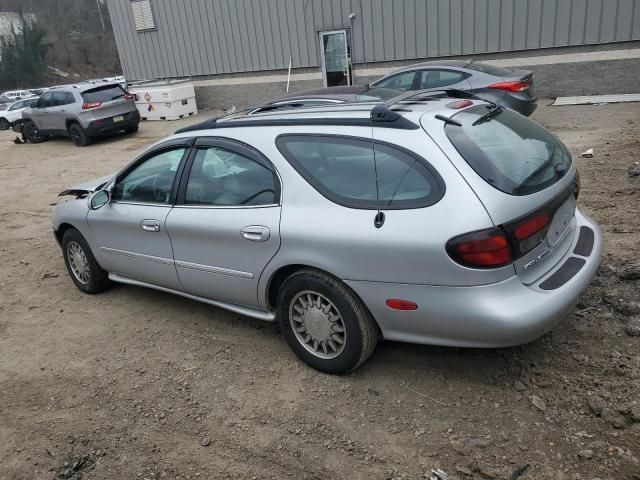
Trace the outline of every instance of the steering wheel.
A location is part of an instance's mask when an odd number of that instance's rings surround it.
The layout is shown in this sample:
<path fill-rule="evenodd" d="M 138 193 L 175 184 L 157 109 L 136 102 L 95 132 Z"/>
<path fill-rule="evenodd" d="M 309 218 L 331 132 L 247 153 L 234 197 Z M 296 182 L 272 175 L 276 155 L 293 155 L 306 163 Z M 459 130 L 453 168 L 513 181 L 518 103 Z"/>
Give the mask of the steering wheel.
<path fill-rule="evenodd" d="M 275 194 L 275 191 L 271 189 L 264 189 L 252 195 L 239 203 L 239 205 L 244 205 L 246 204 L 255 198 L 259 196 L 264 193 L 270 192 Z"/>

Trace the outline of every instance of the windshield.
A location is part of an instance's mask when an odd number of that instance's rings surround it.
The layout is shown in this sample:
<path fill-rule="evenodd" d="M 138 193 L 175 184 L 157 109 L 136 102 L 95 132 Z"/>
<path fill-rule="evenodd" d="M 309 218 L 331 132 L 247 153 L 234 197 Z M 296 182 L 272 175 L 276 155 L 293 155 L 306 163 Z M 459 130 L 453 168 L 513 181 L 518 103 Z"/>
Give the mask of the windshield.
<path fill-rule="evenodd" d="M 88 103 L 95 102 L 100 102 L 104 103 L 123 97 L 126 93 L 119 84 L 113 84 L 109 85 L 103 86 L 89 90 L 82 93 L 83 100 Z"/>
<path fill-rule="evenodd" d="M 571 155 L 565 146 L 545 128 L 521 115 L 506 109 L 496 110 L 487 105 L 479 105 L 460 112 L 453 117 L 461 126 L 449 124 L 444 127 L 448 137 L 461 155 L 477 173 L 495 188 L 512 195 L 526 195 L 540 191 L 555 183 L 567 173 L 571 164 Z M 493 115 L 487 116 L 490 111 Z"/>

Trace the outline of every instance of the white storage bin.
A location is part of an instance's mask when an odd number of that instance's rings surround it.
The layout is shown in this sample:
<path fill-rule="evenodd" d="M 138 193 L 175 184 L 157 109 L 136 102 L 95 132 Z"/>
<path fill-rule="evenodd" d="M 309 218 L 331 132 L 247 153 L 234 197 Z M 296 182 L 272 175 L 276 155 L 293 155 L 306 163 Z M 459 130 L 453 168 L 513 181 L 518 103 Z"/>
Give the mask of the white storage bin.
<path fill-rule="evenodd" d="M 137 95 L 136 105 L 142 120 L 175 120 L 197 114 L 197 107 L 195 99 L 195 92 L 193 84 L 190 80 L 168 80 L 164 81 L 148 81 L 129 84 L 128 91 Z"/>

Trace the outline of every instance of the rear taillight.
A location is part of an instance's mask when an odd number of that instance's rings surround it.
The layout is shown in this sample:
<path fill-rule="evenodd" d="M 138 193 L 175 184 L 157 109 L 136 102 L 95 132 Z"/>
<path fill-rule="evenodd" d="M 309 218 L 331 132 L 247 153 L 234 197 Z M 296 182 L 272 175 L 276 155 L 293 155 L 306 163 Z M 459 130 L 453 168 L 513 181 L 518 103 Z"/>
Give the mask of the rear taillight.
<path fill-rule="evenodd" d="M 528 252 L 540 244 L 545 238 L 550 224 L 551 218 L 549 213 L 545 211 L 532 217 L 529 217 L 523 221 L 517 224 L 513 230 L 513 235 L 515 243 L 514 247 L 518 254 L 523 254 Z"/>
<path fill-rule="evenodd" d="M 492 229 L 475 232 L 459 236 L 452 239 L 447 242 L 446 249 L 449 255 L 453 260 L 462 265 L 473 268 L 497 268 L 513 263 L 513 257 L 507 236 L 501 228 L 492 228 Z"/>
<path fill-rule="evenodd" d="M 82 108 L 83 109 L 85 110 L 99 107 L 103 104 L 101 103 L 103 102 L 97 101 L 93 102 L 87 102 L 83 103 Z"/>
<path fill-rule="evenodd" d="M 127 100 L 131 100 L 138 101 L 138 97 L 137 94 L 133 93 L 128 93 L 123 97 Z"/>
<path fill-rule="evenodd" d="M 488 88 L 497 89 L 503 90 L 511 92 L 519 92 L 523 91 L 527 89 L 531 86 L 531 81 L 511 81 L 509 82 L 502 82 L 493 84 L 488 86 Z"/>

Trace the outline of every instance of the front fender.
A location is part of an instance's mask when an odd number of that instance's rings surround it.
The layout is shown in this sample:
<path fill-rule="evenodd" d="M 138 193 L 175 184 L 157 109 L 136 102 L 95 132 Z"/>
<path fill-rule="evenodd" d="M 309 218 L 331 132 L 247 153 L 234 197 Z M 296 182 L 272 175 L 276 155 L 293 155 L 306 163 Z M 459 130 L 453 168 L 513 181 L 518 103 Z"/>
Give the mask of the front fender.
<path fill-rule="evenodd" d="M 52 212 L 52 226 L 57 238 L 61 240 L 63 231 L 70 227 L 79 231 L 83 236 L 91 248 L 92 252 L 99 264 L 102 264 L 101 253 L 90 229 L 87 218 L 89 210 L 88 205 L 88 200 L 85 198 L 79 198 L 60 203 L 54 206 Z"/>

